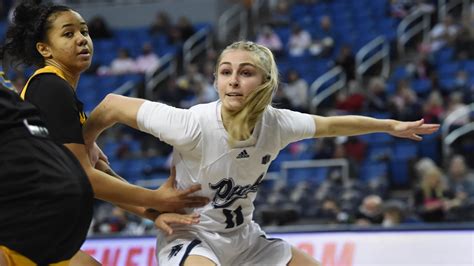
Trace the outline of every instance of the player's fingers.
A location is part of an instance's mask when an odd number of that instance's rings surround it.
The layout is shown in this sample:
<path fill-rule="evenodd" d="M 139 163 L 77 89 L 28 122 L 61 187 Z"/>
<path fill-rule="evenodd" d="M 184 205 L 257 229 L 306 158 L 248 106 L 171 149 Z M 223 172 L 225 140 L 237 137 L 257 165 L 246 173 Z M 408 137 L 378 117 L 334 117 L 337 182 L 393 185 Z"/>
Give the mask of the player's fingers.
<path fill-rule="evenodd" d="M 417 141 L 421 141 L 422 139 L 422 137 L 416 134 L 412 134 L 414 135 L 410 136 L 410 139 Z"/>
<path fill-rule="evenodd" d="M 157 219 L 155 223 L 156 227 L 163 231 L 169 235 L 171 235 L 173 232 L 172 228 L 165 222 L 163 220 Z"/>
<path fill-rule="evenodd" d="M 198 191 L 202 189 L 201 184 L 196 184 L 198 185 L 194 185 L 186 189 L 179 192 L 180 196 L 186 196 L 193 193 Z"/>
<path fill-rule="evenodd" d="M 197 207 L 201 207 L 206 205 L 206 204 L 210 201 L 206 199 L 205 201 L 203 200 L 199 200 L 189 201 L 185 203 L 185 207 L 192 208 Z"/>
<path fill-rule="evenodd" d="M 189 215 L 182 215 L 178 217 L 172 222 L 176 223 L 185 224 L 194 224 L 199 223 L 199 218 L 194 218 L 193 216 Z"/>
<path fill-rule="evenodd" d="M 172 187 L 175 187 L 176 171 L 175 166 L 174 166 L 170 168 L 170 171 L 171 169 L 170 174 L 167 180 L 165 185 Z"/>

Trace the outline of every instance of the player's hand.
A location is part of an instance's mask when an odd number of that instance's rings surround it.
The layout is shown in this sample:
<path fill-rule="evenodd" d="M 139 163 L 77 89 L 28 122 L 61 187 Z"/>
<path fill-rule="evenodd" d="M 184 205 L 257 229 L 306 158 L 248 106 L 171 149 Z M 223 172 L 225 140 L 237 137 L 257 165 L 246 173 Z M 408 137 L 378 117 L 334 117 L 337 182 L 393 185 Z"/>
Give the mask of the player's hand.
<path fill-rule="evenodd" d="M 209 202 L 208 198 L 200 196 L 192 196 L 191 194 L 200 190 L 201 190 L 201 185 L 194 185 L 184 190 L 180 190 L 176 188 L 176 172 L 174 166 L 171 170 L 171 174 L 167 180 L 161 187 L 156 190 L 156 202 L 158 206 L 149 206 L 161 212 L 165 212 L 184 213 L 183 208 L 190 208 L 201 207 L 205 205 Z"/>
<path fill-rule="evenodd" d="M 199 223 L 199 219 L 200 215 L 195 213 L 191 214 L 186 214 L 168 213 L 164 213 L 159 215 L 155 221 L 155 224 L 157 228 L 163 231 L 169 235 L 173 234 L 173 228 L 169 225 L 174 224 L 182 224 L 186 225 L 195 224 Z"/>
<path fill-rule="evenodd" d="M 109 164 L 109 162 L 108 158 L 103 152 L 97 144 L 98 143 L 94 142 L 90 145 L 86 145 L 86 147 L 88 151 L 89 159 L 91 163 L 91 165 L 95 167 L 96 163 L 100 160 L 102 160 L 108 164 Z"/>
<path fill-rule="evenodd" d="M 397 137 L 411 139 L 417 141 L 422 141 L 422 137 L 419 135 L 429 134 L 433 133 L 439 129 L 440 125 L 438 124 L 425 124 L 423 119 L 419 119 L 421 120 L 411 122 L 407 122 L 397 121 L 393 126 L 392 130 L 387 133 Z"/>

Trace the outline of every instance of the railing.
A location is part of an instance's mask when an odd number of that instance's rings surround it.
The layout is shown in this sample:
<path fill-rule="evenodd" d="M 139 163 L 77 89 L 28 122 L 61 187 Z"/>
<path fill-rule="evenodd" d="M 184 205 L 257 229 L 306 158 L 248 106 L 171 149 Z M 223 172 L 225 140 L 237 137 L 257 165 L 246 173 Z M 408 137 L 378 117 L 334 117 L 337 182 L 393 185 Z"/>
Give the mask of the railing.
<path fill-rule="evenodd" d="M 115 90 L 111 93 L 122 95 L 127 95 L 132 97 L 136 97 L 137 95 L 137 91 L 136 93 L 135 86 L 136 86 L 135 82 L 129 80 L 120 86 Z"/>
<path fill-rule="evenodd" d="M 423 34 L 423 41 L 427 41 L 429 35 L 431 24 L 430 14 L 417 10 L 404 18 L 400 23 L 397 28 L 397 48 L 400 55 L 403 55 L 405 52 L 405 48 L 407 44 L 413 37 L 422 32 Z"/>
<path fill-rule="evenodd" d="M 328 97 L 338 91 L 345 87 L 346 81 L 346 75 L 341 67 L 337 66 L 329 71 L 322 75 L 311 84 L 310 89 L 310 102 L 309 104 L 311 114 L 315 114 L 319 105 Z M 322 92 L 318 93 L 321 87 L 327 82 L 331 79 L 339 77 L 339 79 L 324 90 Z"/>
<path fill-rule="evenodd" d="M 283 181 L 286 182 L 288 181 L 288 170 L 293 169 L 309 168 L 324 167 L 342 167 L 342 177 L 344 181 L 349 180 L 349 164 L 347 159 L 323 159 L 321 160 L 307 160 L 289 161 L 285 161 L 281 163 L 280 168 L 280 176 Z"/>
<path fill-rule="evenodd" d="M 438 0 L 438 19 L 441 21 L 455 8 L 461 5 L 462 7 L 462 16 L 466 16 L 469 15 L 470 11 L 470 5 L 471 1 L 469 0 L 449 0 L 451 1 L 443 0 Z"/>
<path fill-rule="evenodd" d="M 175 56 L 172 54 L 167 54 L 160 59 L 160 65 L 154 70 L 147 73 L 145 77 L 145 97 L 148 99 L 152 99 L 153 93 L 154 90 L 159 83 L 163 82 L 166 78 L 171 77 L 176 73 L 177 64 Z"/>
<path fill-rule="evenodd" d="M 450 145 L 457 139 L 461 136 L 469 132 L 470 127 L 473 127 L 472 122 L 461 127 L 451 132 L 449 132 L 451 125 L 456 121 L 460 119 L 464 118 L 474 111 L 474 103 L 471 104 L 463 108 L 459 109 L 455 111 L 445 118 L 442 124 L 441 128 L 441 132 L 443 149 L 442 148 L 443 154 L 443 158 L 444 162 L 450 154 Z"/>
<path fill-rule="evenodd" d="M 210 49 L 212 45 L 211 32 L 210 27 L 205 27 L 197 32 L 186 40 L 183 45 L 184 65 L 189 65 L 193 60 L 197 56 L 201 53 Z"/>
<path fill-rule="evenodd" d="M 356 79 L 361 82 L 364 74 L 374 65 L 378 62 L 382 60 L 383 66 L 382 64 L 381 76 L 388 78 L 389 73 L 390 69 L 390 49 L 389 44 L 384 37 L 380 36 L 374 39 L 364 46 L 357 52 L 356 57 Z M 374 53 L 373 54 L 369 56 L 370 53 Z"/>
<path fill-rule="evenodd" d="M 228 39 L 228 35 L 239 26 L 239 32 L 237 35 L 238 39 L 245 39 L 247 36 L 248 23 L 247 20 L 247 12 L 240 4 L 236 4 L 227 10 L 219 17 L 218 22 L 218 39 L 221 44 L 227 43 Z"/>
<path fill-rule="evenodd" d="M 458 138 L 472 131 L 474 131 L 474 122 L 471 122 L 457 129 L 452 131 L 444 140 L 445 147 L 449 148 Z"/>
<path fill-rule="evenodd" d="M 251 7 L 251 25 L 253 28 L 251 32 L 256 33 L 261 26 L 260 23 L 262 16 L 262 14 L 265 9 L 269 10 L 269 0 L 254 0 Z"/>

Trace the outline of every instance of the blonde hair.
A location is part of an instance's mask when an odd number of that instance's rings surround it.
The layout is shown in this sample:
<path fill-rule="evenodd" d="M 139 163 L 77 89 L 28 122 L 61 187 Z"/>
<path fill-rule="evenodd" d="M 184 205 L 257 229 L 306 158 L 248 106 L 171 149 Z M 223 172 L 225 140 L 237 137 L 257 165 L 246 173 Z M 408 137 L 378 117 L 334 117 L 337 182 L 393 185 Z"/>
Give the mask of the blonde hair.
<path fill-rule="evenodd" d="M 444 187 L 442 181 L 442 173 L 438 167 L 437 166 L 433 166 L 426 169 L 426 170 L 423 174 L 421 182 L 421 187 L 423 191 L 425 198 L 429 198 L 434 197 L 439 198 L 443 198 Z M 432 186 L 430 178 L 435 178 L 436 182 L 435 187 Z"/>
<path fill-rule="evenodd" d="M 253 62 L 263 73 L 263 79 L 262 84 L 252 91 L 245 101 L 244 107 L 240 110 L 229 114 L 230 123 L 228 123 L 226 128 L 230 137 L 229 141 L 231 144 L 236 141 L 248 139 L 250 136 L 257 122 L 261 117 L 267 106 L 271 104 L 273 93 L 277 88 L 278 84 L 278 70 L 272 53 L 268 48 L 249 41 L 238 41 L 240 42 L 235 42 L 225 48 L 218 58 L 215 70 L 217 74 L 217 69 L 225 53 L 231 51 L 240 50 L 250 52 L 253 58 Z"/>

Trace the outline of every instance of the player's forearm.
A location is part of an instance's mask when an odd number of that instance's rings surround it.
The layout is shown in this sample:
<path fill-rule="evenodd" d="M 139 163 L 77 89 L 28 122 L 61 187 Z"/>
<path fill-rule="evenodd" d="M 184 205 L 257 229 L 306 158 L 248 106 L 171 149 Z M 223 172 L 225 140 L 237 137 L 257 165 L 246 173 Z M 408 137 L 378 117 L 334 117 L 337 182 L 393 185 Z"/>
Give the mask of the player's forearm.
<path fill-rule="evenodd" d="M 105 161 L 101 160 L 100 160 L 96 163 L 95 168 L 98 170 L 103 172 L 124 182 L 129 183 L 128 181 L 119 175 L 114 171 L 110 167 Z"/>
<path fill-rule="evenodd" d="M 104 99 L 92 112 L 84 127 L 84 139 L 87 144 L 93 143 L 97 138 L 101 132 L 117 123 L 124 124 L 137 129 L 138 128 L 137 121 L 137 114 L 140 107 L 143 104 L 144 100 L 140 99 L 122 96 L 121 95 L 109 94 Z"/>
<path fill-rule="evenodd" d="M 130 184 L 125 182 L 105 173 L 93 168 L 86 171 L 92 186 L 96 198 L 98 198 L 116 204 L 121 204 L 141 206 L 146 206 L 152 201 L 153 191 L 148 189 Z"/>
<path fill-rule="evenodd" d="M 114 118 L 117 115 L 112 114 L 110 110 L 109 111 L 108 95 L 91 113 L 85 124 L 84 123 L 83 132 L 84 140 L 87 145 L 96 141 L 97 137 L 106 129 L 112 126 L 117 122 Z"/>
<path fill-rule="evenodd" d="M 151 209 L 147 209 L 143 207 L 126 204 L 117 204 L 117 206 L 125 210 L 143 218 L 149 219 L 153 221 L 155 220 L 159 213 L 159 212 L 156 211 Z M 95 166 L 96 169 L 101 171 L 123 182 L 128 183 L 130 183 L 128 181 L 113 171 L 105 161 L 99 160 Z"/>
<path fill-rule="evenodd" d="M 379 132 L 388 132 L 392 130 L 395 122 L 395 120 L 385 119 L 378 119 L 362 116 L 346 116 L 324 117 L 315 116 L 316 130 L 315 137 L 324 137 L 345 136 L 349 136 L 365 134 Z"/>

